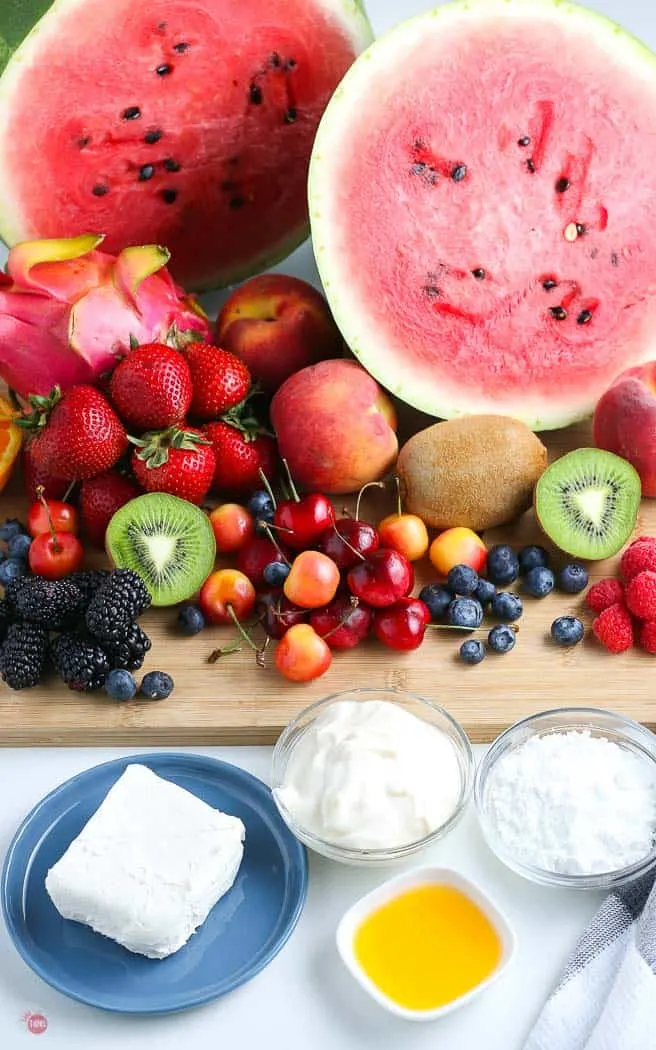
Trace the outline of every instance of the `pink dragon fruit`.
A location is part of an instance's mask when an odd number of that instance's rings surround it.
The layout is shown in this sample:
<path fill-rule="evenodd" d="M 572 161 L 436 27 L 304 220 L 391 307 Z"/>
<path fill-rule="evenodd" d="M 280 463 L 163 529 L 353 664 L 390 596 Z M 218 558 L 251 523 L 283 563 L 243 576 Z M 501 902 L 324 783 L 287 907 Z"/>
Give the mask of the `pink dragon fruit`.
<path fill-rule="evenodd" d="M 6 275 L 0 271 L 0 377 L 20 395 L 47 394 L 56 385 L 63 389 L 94 381 L 111 370 L 120 356 L 129 351 L 131 345 L 157 341 L 179 344 L 188 332 L 209 340 L 211 331 L 208 319 L 196 301 L 175 284 L 166 268 L 170 252 L 155 245 L 128 247 L 115 256 L 97 250 L 104 237 L 85 235 L 73 238 L 23 242 L 10 249 Z"/>

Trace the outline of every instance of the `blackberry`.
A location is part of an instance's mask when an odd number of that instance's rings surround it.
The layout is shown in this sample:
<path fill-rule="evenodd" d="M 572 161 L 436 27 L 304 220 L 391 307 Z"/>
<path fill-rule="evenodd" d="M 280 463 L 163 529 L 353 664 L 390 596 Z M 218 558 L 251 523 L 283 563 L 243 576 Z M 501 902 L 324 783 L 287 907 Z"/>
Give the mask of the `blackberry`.
<path fill-rule="evenodd" d="M 48 647 L 48 634 L 42 627 L 30 624 L 15 623 L 9 625 L 4 643 L 0 649 L 0 672 L 4 681 L 13 689 L 18 690 L 35 686 L 39 684 L 45 667 Z"/>
<path fill-rule="evenodd" d="M 119 644 L 129 627 L 151 603 L 151 597 L 142 578 L 135 571 L 128 569 L 116 569 L 109 575 L 96 592 L 90 603 L 86 613 L 86 624 L 91 634 L 104 643 Z"/>
<path fill-rule="evenodd" d="M 72 573 L 68 578 L 81 591 L 83 598 L 83 609 L 86 610 L 95 594 L 102 584 L 107 580 L 110 575 L 110 570 L 90 570 Z"/>
<path fill-rule="evenodd" d="M 6 599 L 0 599 L 0 643 L 5 639 L 8 628 L 13 618 L 13 614 L 8 605 Z"/>
<path fill-rule="evenodd" d="M 142 666 L 146 654 L 150 649 L 152 644 L 150 639 L 137 623 L 132 623 L 117 643 L 105 643 L 104 648 L 113 669 L 136 670 Z"/>
<path fill-rule="evenodd" d="M 6 603 L 6 607 L 11 615 L 15 618 L 17 613 L 17 604 L 18 596 L 28 577 L 23 575 L 12 579 L 11 581 L 5 584 L 4 599 Z"/>
<path fill-rule="evenodd" d="M 62 680 L 73 691 L 93 691 L 102 688 L 110 669 L 110 663 L 107 654 L 94 639 L 82 634 L 72 633 L 63 633 L 53 640 L 50 647 L 50 654 L 54 668 Z"/>
<path fill-rule="evenodd" d="M 82 595 L 77 586 L 66 579 L 56 580 L 49 580 L 39 576 L 27 576 L 14 601 L 17 613 L 22 620 L 56 631 L 70 629 L 76 625 L 82 615 L 83 609 Z"/>

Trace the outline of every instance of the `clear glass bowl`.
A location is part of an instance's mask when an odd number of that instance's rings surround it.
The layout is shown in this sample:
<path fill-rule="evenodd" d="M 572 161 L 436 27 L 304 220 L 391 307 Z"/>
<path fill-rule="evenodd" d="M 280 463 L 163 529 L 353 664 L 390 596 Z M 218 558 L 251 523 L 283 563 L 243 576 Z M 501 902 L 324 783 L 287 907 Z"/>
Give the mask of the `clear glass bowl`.
<path fill-rule="evenodd" d="M 309 706 L 287 725 L 275 745 L 272 762 L 271 783 L 274 799 L 282 818 L 297 838 L 312 850 L 330 859 L 355 866 L 387 866 L 418 853 L 447 834 L 459 821 L 470 798 L 473 783 L 474 763 L 471 747 L 464 729 L 441 707 L 424 698 L 402 690 L 379 688 L 361 688 L 334 694 Z M 373 698 L 396 703 L 446 734 L 454 746 L 461 773 L 461 784 L 458 800 L 448 819 L 423 838 L 390 849 L 358 849 L 323 839 L 298 823 L 278 797 L 278 789 L 283 785 L 289 758 L 302 736 L 321 713 L 334 703 L 346 700 L 364 702 Z"/>
<path fill-rule="evenodd" d="M 572 707 L 551 710 L 527 717 L 511 726 L 495 740 L 481 762 L 476 774 L 474 792 L 475 804 L 482 832 L 490 848 L 507 867 L 531 881 L 544 885 L 584 889 L 607 890 L 628 882 L 646 873 L 656 862 L 656 843 L 650 852 L 640 861 L 622 869 L 588 875 L 553 872 L 529 864 L 516 858 L 498 836 L 493 823 L 487 812 L 486 795 L 492 772 L 502 756 L 522 745 L 530 738 L 564 731 L 587 730 L 594 736 L 604 737 L 628 750 L 651 766 L 656 777 L 656 736 L 641 725 L 616 713 L 594 708 Z"/>

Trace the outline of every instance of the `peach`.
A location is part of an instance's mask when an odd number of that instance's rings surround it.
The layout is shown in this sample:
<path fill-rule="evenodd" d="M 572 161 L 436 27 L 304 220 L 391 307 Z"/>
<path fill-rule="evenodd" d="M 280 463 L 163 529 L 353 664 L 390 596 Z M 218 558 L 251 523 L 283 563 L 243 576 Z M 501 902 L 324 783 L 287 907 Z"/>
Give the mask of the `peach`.
<path fill-rule="evenodd" d="M 641 477 L 643 497 L 656 497 L 656 361 L 627 370 L 620 375 L 602 397 L 596 407 L 593 426 L 594 440 L 597 447 L 615 453 L 632 464 Z"/>
<path fill-rule="evenodd" d="M 343 340 L 324 297 L 308 283 L 292 276 L 277 274 L 266 274 L 247 281 L 233 292 L 224 305 L 218 317 L 216 336 L 216 344 L 240 357 L 248 366 L 254 379 L 269 393 L 274 393 L 290 375 L 321 360 L 340 356 L 344 348 Z"/>
<path fill-rule="evenodd" d="M 438 535 L 433 541 L 429 550 L 429 560 L 440 576 L 446 577 L 451 568 L 461 564 L 468 565 L 480 573 L 484 571 L 487 559 L 487 549 L 485 544 L 478 534 L 466 527 L 455 527 L 446 530 Z"/>
<path fill-rule="evenodd" d="M 391 401 L 375 381 L 361 366 L 349 359 L 327 360 L 308 367 L 289 378 L 276 393 L 271 404 L 271 420 L 277 436 L 280 454 L 288 463 L 294 480 L 306 490 L 335 494 L 354 492 L 370 481 L 379 479 L 394 463 L 398 452 L 395 411 Z"/>

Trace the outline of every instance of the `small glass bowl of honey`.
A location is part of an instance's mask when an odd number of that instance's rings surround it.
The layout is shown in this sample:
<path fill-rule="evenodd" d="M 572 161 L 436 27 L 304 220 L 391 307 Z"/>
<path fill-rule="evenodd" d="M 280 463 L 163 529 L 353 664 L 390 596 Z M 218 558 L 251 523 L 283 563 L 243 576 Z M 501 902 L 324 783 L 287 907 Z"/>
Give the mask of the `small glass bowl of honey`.
<path fill-rule="evenodd" d="M 419 1021 L 433 1020 L 465 1004 L 499 977 L 509 964 L 515 951 L 515 935 L 503 914 L 482 890 L 460 873 L 447 868 L 427 866 L 409 871 L 387 881 L 352 905 L 340 921 L 336 935 L 338 951 L 349 972 L 371 997 L 390 1012 L 405 1019 Z"/>

